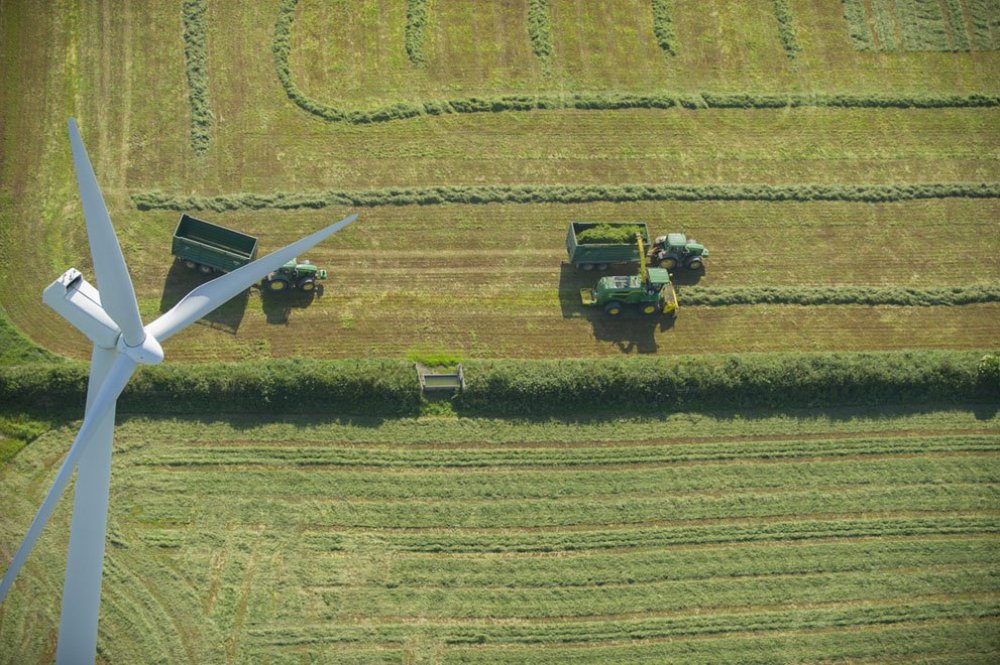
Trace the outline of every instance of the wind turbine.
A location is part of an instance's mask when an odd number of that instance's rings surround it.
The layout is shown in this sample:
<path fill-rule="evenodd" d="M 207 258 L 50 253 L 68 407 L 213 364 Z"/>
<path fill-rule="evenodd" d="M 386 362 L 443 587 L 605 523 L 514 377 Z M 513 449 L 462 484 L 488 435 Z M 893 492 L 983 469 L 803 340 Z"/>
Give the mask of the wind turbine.
<path fill-rule="evenodd" d="M 0 584 L 0 603 L 4 600 L 76 468 L 77 474 L 56 659 L 58 663 L 93 663 L 95 656 L 110 478 L 116 400 L 139 364 L 157 364 L 165 357 L 160 344 L 220 306 L 290 260 L 354 221 L 357 215 L 350 216 L 262 258 L 195 288 L 159 318 L 144 327 L 141 321 L 133 286 L 94 172 L 74 119 L 68 121 L 69 137 L 96 278 L 102 292 L 89 285 L 78 270 L 71 268 L 43 291 L 43 300 L 88 337 L 94 344 L 84 420 L 52 485 Z"/>

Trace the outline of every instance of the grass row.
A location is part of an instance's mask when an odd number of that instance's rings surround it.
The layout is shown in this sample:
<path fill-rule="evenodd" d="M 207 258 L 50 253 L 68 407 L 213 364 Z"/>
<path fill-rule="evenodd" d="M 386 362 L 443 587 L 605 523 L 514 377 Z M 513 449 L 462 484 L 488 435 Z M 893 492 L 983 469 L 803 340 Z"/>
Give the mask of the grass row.
<path fill-rule="evenodd" d="M 677 39 L 673 23 L 673 0 L 652 0 L 653 22 L 654 32 L 658 44 L 665 54 L 672 56 L 677 55 Z"/>
<path fill-rule="evenodd" d="M 582 443 L 571 448 L 559 445 L 551 447 L 464 447 L 460 444 L 441 449 L 362 447 L 354 442 L 339 444 L 332 441 L 307 447 L 258 444 L 217 444 L 209 447 L 198 445 L 172 446 L 165 442 L 147 453 L 140 451 L 134 454 L 131 464 L 147 466 L 191 467 L 204 466 L 340 466 L 374 468 L 421 468 L 546 467 L 576 468 L 593 466 L 646 465 L 739 460 L 772 460 L 792 458 L 901 455 L 907 454 L 993 452 L 1000 451 L 1000 437 L 996 434 L 958 436 L 898 436 L 822 439 L 742 440 L 734 442 L 666 443 L 659 445 L 624 445 L 592 447 Z"/>
<path fill-rule="evenodd" d="M 238 473 L 220 474 L 218 469 L 199 469 L 177 474 L 175 469 L 136 470 L 124 484 L 138 491 L 235 497 L 244 495 L 249 484 L 257 497 L 280 497 L 290 494 L 304 499 L 329 497 L 331 485 L 337 488 L 337 497 L 346 501 L 369 500 L 388 502 L 410 499 L 422 501 L 502 501 L 579 498 L 609 500 L 613 498 L 682 497 L 697 493 L 778 490 L 792 491 L 835 487 L 840 489 L 882 486 L 890 480 L 896 485 L 971 484 L 1000 483 L 1000 462 L 992 451 L 986 455 L 949 458 L 876 459 L 821 461 L 786 461 L 779 464 L 699 464 L 696 475 L 686 466 L 628 468 L 611 470 L 492 470 L 473 474 L 438 471 L 407 472 L 326 470 L 322 473 L 290 468 L 242 469 Z"/>
<path fill-rule="evenodd" d="M 791 60 L 795 60 L 801 50 L 798 40 L 797 30 L 795 24 L 794 14 L 790 5 L 789 0 L 774 0 L 774 8 L 775 14 L 778 24 L 778 29 L 780 38 L 787 57 Z"/>
<path fill-rule="evenodd" d="M 948 198 L 1000 198 L 1000 183 L 935 183 L 872 185 L 803 184 L 795 185 L 733 184 L 691 185 L 544 185 L 446 186 L 397 188 L 362 190 L 333 190 L 293 193 L 245 193 L 211 196 L 165 194 L 157 190 L 132 194 L 131 200 L 139 210 L 214 211 L 319 209 L 334 206 L 372 207 L 383 206 L 512 203 L 522 204 L 663 201 L 786 201 L 797 202 L 834 201 L 875 203 Z"/>
<path fill-rule="evenodd" d="M 424 46 L 426 39 L 427 22 L 428 18 L 427 0 L 408 0 L 406 16 L 405 43 L 406 52 L 411 64 L 416 67 L 423 67 L 426 63 L 426 56 L 424 50 Z"/>
<path fill-rule="evenodd" d="M 546 665 L 557 662 L 571 662 L 578 665 L 613 663 L 629 663 L 633 665 L 661 665 L 665 663 L 685 663 L 689 665 L 710 665 L 744 662 L 751 653 L 755 662 L 798 663 L 829 661 L 832 653 L 851 662 L 908 662 L 916 659 L 926 663 L 962 662 L 968 665 L 992 665 L 1000 649 L 992 629 L 993 619 L 970 620 L 958 617 L 953 620 L 931 620 L 926 623 L 874 626 L 866 630 L 850 625 L 833 627 L 820 630 L 796 629 L 769 634 L 715 635 L 711 639 L 689 638 L 605 645 L 559 646 L 542 649 L 501 647 L 457 647 L 443 651 L 442 662 L 446 665 Z M 373 664 L 379 655 L 371 653 Z"/>
<path fill-rule="evenodd" d="M 880 517 L 820 519 L 804 514 L 799 519 L 738 521 L 725 523 L 653 527 L 527 531 L 521 533 L 488 531 L 467 533 L 445 529 L 430 529 L 417 532 L 396 531 L 377 534 L 376 543 L 388 551 L 429 554 L 546 553 L 585 552 L 604 550 L 646 549 L 696 545 L 742 544 L 755 542 L 784 543 L 821 539 L 912 537 L 995 534 L 1000 528 L 1000 517 L 934 516 L 884 518 Z M 358 537 L 349 533 L 317 529 L 303 533 L 303 543 L 307 549 L 330 552 L 347 551 L 354 548 Z M 363 534 L 368 541 L 374 538 L 372 534 Z"/>
<path fill-rule="evenodd" d="M 625 551 L 612 554 L 602 552 L 562 556 L 493 556 L 436 558 L 422 555 L 395 555 L 382 578 L 367 582 L 388 588 L 551 588 L 638 584 L 675 580 L 697 580 L 717 578 L 753 578 L 766 576 L 825 573 L 868 572 L 898 568 L 918 569 L 932 567 L 976 566 L 994 560 L 1000 551 L 1000 545 L 988 535 L 974 538 L 951 538 L 928 540 L 924 537 L 893 540 L 876 538 L 854 541 L 806 542 L 778 545 L 774 544 Z M 303 560 L 299 574 L 306 583 L 331 586 L 352 583 L 345 575 L 350 564 L 318 553 L 311 559 Z"/>
<path fill-rule="evenodd" d="M 208 96 L 207 55 L 205 17 L 208 7 L 208 0 L 185 0 L 182 8 L 184 49 L 188 87 L 188 98 L 191 115 L 191 146 L 198 156 L 206 153 L 210 145 L 212 118 Z"/>
<path fill-rule="evenodd" d="M 944 589 L 953 594 L 992 593 L 1000 591 L 1000 574 L 978 565 L 953 569 L 931 568 L 919 571 L 900 569 L 831 573 L 826 572 L 741 578 L 716 578 L 628 584 L 619 586 L 517 589 L 478 587 L 468 589 L 336 587 L 319 590 L 319 596 L 325 607 L 319 611 L 320 617 L 335 621 L 346 607 L 370 617 L 405 616 L 432 619 L 560 619 L 580 617 L 648 614 L 697 611 L 706 614 L 744 606 L 790 606 L 827 603 L 846 603 L 878 599 L 933 595 Z"/>
<path fill-rule="evenodd" d="M 885 287 L 863 286 L 839 286 L 819 287 L 785 286 L 731 287 L 683 287 L 678 297 L 683 305 L 702 306 L 717 306 L 771 304 L 796 305 L 837 305 L 950 306 L 980 303 L 1000 302 L 1000 284 L 982 284 L 973 286 L 917 288 L 898 286 Z"/>
<path fill-rule="evenodd" d="M 401 642 L 416 635 L 449 645 L 478 644 L 590 643 L 612 641 L 646 640 L 679 636 L 712 635 L 740 632 L 770 632 L 794 628 L 798 630 L 858 626 L 881 626 L 930 620 L 990 618 L 1000 616 L 1000 604 L 989 600 L 963 600 L 950 602 L 933 601 L 886 604 L 868 604 L 850 607 L 823 607 L 796 609 L 764 610 L 757 608 L 743 612 L 679 615 L 629 620 L 501 623 L 485 621 L 477 623 L 407 624 L 377 623 L 360 626 L 325 622 L 321 625 L 257 627 L 248 630 L 251 638 L 270 645 L 296 646 L 320 643 L 365 642 Z"/>
<path fill-rule="evenodd" d="M 1000 487 L 991 483 L 975 483 L 896 485 L 887 482 L 883 485 L 840 488 L 732 491 L 720 496 L 710 492 L 655 496 L 596 498 L 488 499 L 476 502 L 468 499 L 421 501 L 407 500 L 351 500 L 334 497 L 246 496 L 252 487 L 245 488 L 243 495 L 226 497 L 225 521 L 255 524 L 261 515 L 295 515 L 301 522 L 330 528 L 394 530 L 405 529 L 431 529 L 446 525 L 455 530 L 516 529 L 543 536 L 537 531 L 555 528 L 594 528 L 614 525 L 640 527 L 664 522 L 716 520 L 783 519 L 808 515 L 917 512 L 938 513 L 992 510 L 1000 499 Z M 141 509 L 135 518 L 142 524 L 187 524 L 203 511 L 197 496 L 174 491 L 168 499 L 157 493 L 135 493 Z M 209 528 L 213 518 L 204 515 L 202 525 Z"/>
<path fill-rule="evenodd" d="M 989 0 L 943 0 L 943 5 L 937 0 L 870 0 L 871 20 L 870 24 L 864 0 L 844 0 L 844 15 L 852 42 L 857 50 L 886 52 L 907 51 L 950 51 L 995 50 L 997 46 L 992 24 L 996 22 L 996 5 Z M 966 12 L 973 31 L 971 39 L 966 26 Z"/>
<path fill-rule="evenodd" d="M 527 31 L 533 53 L 543 65 L 548 64 L 553 52 L 549 3 L 548 0 L 529 0 L 528 9 Z"/>

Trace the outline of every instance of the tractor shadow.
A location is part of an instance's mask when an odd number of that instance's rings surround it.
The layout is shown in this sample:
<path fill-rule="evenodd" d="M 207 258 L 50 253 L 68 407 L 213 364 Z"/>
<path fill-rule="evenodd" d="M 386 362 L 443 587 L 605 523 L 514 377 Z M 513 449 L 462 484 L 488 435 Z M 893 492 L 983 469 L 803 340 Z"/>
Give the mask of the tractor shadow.
<path fill-rule="evenodd" d="M 171 308 L 193 289 L 212 280 L 219 275 L 206 275 L 188 268 L 180 261 L 175 261 L 168 272 L 164 285 L 159 308 L 160 313 L 166 312 Z M 245 290 L 202 318 L 197 323 L 232 334 L 236 334 L 243 319 L 249 298 L 249 290 Z"/>
<path fill-rule="evenodd" d="M 562 316 L 567 319 L 584 319 L 590 323 L 596 340 L 614 343 L 622 353 L 652 354 L 658 351 L 656 335 L 672 328 L 675 322 L 672 317 L 643 315 L 635 307 L 629 307 L 617 318 L 608 317 L 601 309 L 584 306 L 581 301 L 580 289 L 592 288 L 602 276 L 616 274 L 627 274 L 631 267 L 614 266 L 604 271 L 583 271 L 564 261 L 560 268 L 559 297 Z"/>
<path fill-rule="evenodd" d="M 311 305 L 314 300 L 322 297 L 323 291 L 323 285 L 317 285 L 315 290 L 307 292 L 296 289 L 287 290 L 282 292 L 274 292 L 264 288 L 260 289 L 263 310 L 268 324 L 277 325 L 287 325 L 294 309 L 303 309 Z"/>

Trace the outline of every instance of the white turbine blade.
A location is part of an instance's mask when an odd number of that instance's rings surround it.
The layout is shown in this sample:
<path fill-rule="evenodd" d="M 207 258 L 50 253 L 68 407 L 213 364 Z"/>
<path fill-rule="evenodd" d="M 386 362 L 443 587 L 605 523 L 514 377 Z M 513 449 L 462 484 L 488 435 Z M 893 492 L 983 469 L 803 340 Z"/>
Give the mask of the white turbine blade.
<path fill-rule="evenodd" d="M 286 263 L 355 220 L 358 215 L 350 215 L 342 220 L 315 233 L 227 274 L 223 275 L 192 290 L 171 309 L 146 327 L 146 332 L 162 343 L 167 339 L 231 299 Z"/>
<path fill-rule="evenodd" d="M 137 346 L 141 344 L 145 336 L 133 287 L 122 252 L 110 220 L 100 188 L 74 119 L 68 120 L 68 130 L 77 180 L 102 306 L 119 327 L 128 346 Z"/>
<path fill-rule="evenodd" d="M 73 473 L 79 456 L 86 448 L 94 431 L 98 429 L 105 416 L 114 405 L 119 395 L 134 371 L 137 363 L 124 354 L 119 352 L 95 398 L 90 402 L 82 425 L 61 467 L 51 488 L 45 498 L 0 584 L 0 603 L 5 598 L 22 566 L 49 519 Z"/>

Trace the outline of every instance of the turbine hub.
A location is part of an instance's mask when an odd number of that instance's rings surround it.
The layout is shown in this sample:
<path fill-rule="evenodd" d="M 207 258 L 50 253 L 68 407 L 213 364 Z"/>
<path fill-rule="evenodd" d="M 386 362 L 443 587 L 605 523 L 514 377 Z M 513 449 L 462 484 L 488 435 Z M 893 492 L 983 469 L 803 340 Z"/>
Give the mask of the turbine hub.
<path fill-rule="evenodd" d="M 161 346 L 154 336 L 146 333 L 143 340 L 139 345 L 133 346 L 127 345 L 123 335 L 119 336 L 117 344 L 118 350 L 126 355 L 139 364 L 145 364 L 150 365 L 159 364 L 164 358 L 164 353 Z"/>

